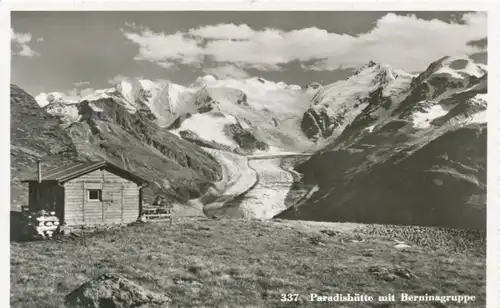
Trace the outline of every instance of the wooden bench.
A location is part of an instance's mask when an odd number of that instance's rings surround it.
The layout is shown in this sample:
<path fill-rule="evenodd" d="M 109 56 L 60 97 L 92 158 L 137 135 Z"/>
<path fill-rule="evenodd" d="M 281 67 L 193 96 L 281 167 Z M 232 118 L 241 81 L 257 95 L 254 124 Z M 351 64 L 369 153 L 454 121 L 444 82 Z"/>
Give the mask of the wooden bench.
<path fill-rule="evenodd" d="M 142 213 L 148 221 L 170 221 L 171 223 L 172 219 L 173 207 L 148 207 L 143 209 Z"/>

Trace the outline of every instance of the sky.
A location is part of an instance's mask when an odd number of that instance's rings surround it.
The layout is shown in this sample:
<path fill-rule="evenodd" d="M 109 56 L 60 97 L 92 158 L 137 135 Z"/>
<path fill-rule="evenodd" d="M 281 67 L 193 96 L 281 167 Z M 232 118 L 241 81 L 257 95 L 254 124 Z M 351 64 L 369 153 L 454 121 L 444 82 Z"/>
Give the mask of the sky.
<path fill-rule="evenodd" d="M 190 85 L 197 77 L 210 74 L 218 78 L 243 78 L 259 76 L 272 81 L 303 85 L 313 82 L 325 84 L 349 77 L 355 69 L 372 60 L 409 72 L 422 72 L 430 63 L 444 56 L 467 54 L 479 63 L 487 63 L 487 16 L 485 12 L 383 12 L 379 11 L 337 12 L 221 11 L 124 11 L 120 12 L 106 11 L 41 11 L 37 12 L 13 11 L 11 17 L 11 81 L 33 95 L 43 92 L 63 92 L 70 96 L 86 95 L 96 89 L 109 88 L 114 83 L 126 78 L 166 79 L 179 84 Z"/>

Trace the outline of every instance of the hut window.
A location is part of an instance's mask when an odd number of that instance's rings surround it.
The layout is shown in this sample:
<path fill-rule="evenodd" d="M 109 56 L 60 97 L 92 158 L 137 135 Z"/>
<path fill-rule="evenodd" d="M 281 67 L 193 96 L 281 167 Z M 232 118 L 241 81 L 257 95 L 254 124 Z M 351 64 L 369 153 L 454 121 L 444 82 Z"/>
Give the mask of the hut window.
<path fill-rule="evenodd" d="M 98 201 L 102 201 L 102 190 L 100 189 L 89 189 L 88 192 L 88 199 L 91 200 Z"/>

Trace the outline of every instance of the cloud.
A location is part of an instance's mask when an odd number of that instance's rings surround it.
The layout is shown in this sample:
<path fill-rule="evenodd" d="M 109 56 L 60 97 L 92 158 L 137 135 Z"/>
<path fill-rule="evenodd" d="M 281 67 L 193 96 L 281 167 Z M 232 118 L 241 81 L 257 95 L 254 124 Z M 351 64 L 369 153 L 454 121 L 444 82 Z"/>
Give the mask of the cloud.
<path fill-rule="evenodd" d="M 15 32 L 13 28 L 11 28 L 11 37 L 12 47 L 15 47 L 15 49 L 19 49 L 17 51 L 11 50 L 12 55 L 17 55 L 31 58 L 35 56 L 39 56 L 40 54 L 32 49 L 31 48 L 28 44 L 29 43 L 30 43 L 32 39 L 32 35 L 29 33 L 19 33 Z"/>
<path fill-rule="evenodd" d="M 410 71 L 416 71 L 424 69 L 429 63 L 447 55 L 472 54 L 482 49 L 475 46 L 470 46 L 468 42 L 485 37 L 487 33 L 487 25 L 486 14 L 478 13 L 469 13 L 462 17 L 462 23 L 447 23 L 436 19 L 429 21 L 418 19 L 414 15 L 402 16 L 394 14 L 388 14 L 378 20 L 374 29 L 367 33 L 359 35 L 352 46 L 345 50 L 334 54 L 330 57 L 315 64 L 312 68 L 320 70 L 325 69 L 334 69 L 342 65 L 349 67 L 357 66 L 370 60 L 389 64 L 396 68 L 400 68 Z"/>
<path fill-rule="evenodd" d="M 203 72 L 207 74 L 214 75 L 219 79 L 227 79 L 232 78 L 241 79 L 249 77 L 250 75 L 244 70 L 232 65 L 226 65 L 222 66 L 213 68 L 207 68 L 203 69 Z"/>
<path fill-rule="evenodd" d="M 487 45 L 488 41 L 487 42 L 487 37 L 482 38 L 477 40 L 473 40 L 466 43 L 470 46 L 474 46 L 482 49 L 485 50 L 487 49 Z"/>
<path fill-rule="evenodd" d="M 78 101 L 82 98 L 95 92 L 95 89 L 93 88 L 87 88 L 81 89 L 75 88 L 71 90 L 69 90 L 66 94 L 68 99 L 76 101 Z"/>
<path fill-rule="evenodd" d="M 198 45 L 201 40 L 188 37 L 180 32 L 174 34 L 154 33 L 148 29 L 143 27 L 131 27 L 135 31 L 139 31 L 138 33 L 134 32 L 129 32 L 122 29 L 122 33 L 126 38 L 140 46 L 139 53 L 134 59 L 137 60 L 145 60 L 160 63 L 166 63 L 171 62 L 174 60 L 187 65 L 199 63 L 203 60 L 203 48 Z M 134 25 L 129 24 L 129 27 Z"/>
<path fill-rule="evenodd" d="M 80 87 L 84 85 L 90 84 L 90 82 L 86 81 L 77 81 L 79 82 L 75 82 L 72 84 L 78 87 Z"/>
<path fill-rule="evenodd" d="M 209 25 L 196 29 L 192 29 L 188 32 L 192 35 L 208 39 L 238 39 L 242 40 L 251 38 L 255 32 L 249 26 L 244 24 L 240 25 L 230 24 L 220 24 L 213 26 Z"/>
<path fill-rule="evenodd" d="M 139 47 L 135 60 L 143 60 L 152 62 L 167 68 L 172 68 L 174 63 L 196 66 L 202 66 L 205 61 L 216 63 L 220 66 L 229 65 L 235 68 L 244 69 L 251 68 L 270 71 L 282 70 L 282 65 L 292 62 L 307 63 L 302 66 L 311 70 L 334 70 L 340 67 L 345 68 L 357 67 L 371 60 L 388 64 L 409 71 L 423 70 L 430 63 L 446 55 L 473 54 L 482 51 L 482 47 L 469 42 L 479 41 L 487 36 L 487 13 L 468 13 L 461 16 L 457 22 L 446 22 L 438 19 L 430 20 L 420 19 L 413 15 L 400 15 L 389 13 L 379 19 L 370 31 L 356 35 L 330 32 L 314 27 L 287 31 L 269 28 L 255 30 L 246 25 L 227 24 L 209 25 L 170 34 L 156 33 L 147 28 L 133 24 L 127 24 L 128 29 L 122 29 L 123 35 Z"/>
<path fill-rule="evenodd" d="M 130 78 L 126 76 L 119 74 L 107 80 L 108 83 L 113 85 L 118 83 L 124 80 L 130 80 Z"/>
<path fill-rule="evenodd" d="M 36 41 L 39 42 L 44 42 L 44 38 L 43 37 L 39 37 L 39 39 L 38 37 Z"/>
<path fill-rule="evenodd" d="M 307 28 L 286 32 L 274 29 L 266 29 L 262 31 L 255 32 L 255 34 L 251 39 L 243 41 L 221 40 L 208 42 L 205 48 L 206 52 L 212 56 L 215 61 L 240 63 L 240 65 L 274 69 L 280 65 L 288 63 L 295 60 L 300 61 L 308 61 L 314 59 L 322 59 L 328 57 L 336 50 L 342 50 L 351 45 L 354 39 L 350 36 L 341 34 L 329 33 L 325 30 L 314 28 Z"/>
<path fill-rule="evenodd" d="M 86 89 L 82 89 L 80 92 L 81 97 L 82 96 L 86 96 L 96 91 L 95 90 L 94 88 L 84 88 Z"/>
<path fill-rule="evenodd" d="M 177 69 L 177 67 L 175 63 L 166 61 L 161 61 L 163 62 L 157 62 L 158 65 L 163 67 L 167 69 Z"/>
<path fill-rule="evenodd" d="M 122 81 L 135 82 L 138 80 L 145 79 L 145 77 L 141 75 L 139 76 L 131 76 L 131 77 L 120 74 L 118 74 L 113 77 L 107 80 L 108 83 L 112 85 L 116 85 L 118 83 Z M 163 82 L 166 80 L 164 79 L 158 78 L 151 81 L 155 82 Z"/>
<path fill-rule="evenodd" d="M 32 35 L 29 33 L 16 33 L 12 27 L 11 30 L 11 40 L 17 43 L 21 44 L 25 44 L 30 42 L 32 38 Z"/>

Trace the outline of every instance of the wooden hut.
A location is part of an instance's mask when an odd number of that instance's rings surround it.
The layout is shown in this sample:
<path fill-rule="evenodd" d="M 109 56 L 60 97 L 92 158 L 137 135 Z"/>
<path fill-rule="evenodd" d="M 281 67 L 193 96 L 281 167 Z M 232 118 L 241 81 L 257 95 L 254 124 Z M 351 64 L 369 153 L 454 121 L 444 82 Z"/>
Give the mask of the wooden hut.
<path fill-rule="evenodd" d="M 38 175 L 33 178 L 22 181 L 29 184 L 29 210 L 34 211 L 42 210 L 54 211 L 62 223 L 68 225 L 94 225 L 120 223 L 128 223 L 136 220 L 142 209 L 142 189 L 147 183 L 144 179 L 128 171 L 104 161 L 81 163 L 68 166 L 63 166 L 45 171 L 41 170 L 40 160 L 37 167 Z"/>

